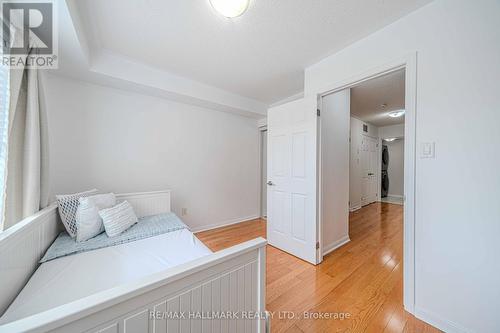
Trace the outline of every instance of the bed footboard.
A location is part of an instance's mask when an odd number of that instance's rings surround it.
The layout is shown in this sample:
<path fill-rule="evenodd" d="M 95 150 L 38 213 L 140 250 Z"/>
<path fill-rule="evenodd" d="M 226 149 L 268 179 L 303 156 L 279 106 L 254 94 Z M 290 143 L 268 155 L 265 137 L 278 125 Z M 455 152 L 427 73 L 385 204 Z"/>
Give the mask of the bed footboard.
<path fill-rule="evenodd" d="M 115 333 L 198 332 L 266 332 L 265 313 L 265 239 L 258 238 L 146 277 L 132 284 L 123 285 L 0 327 L 1 332 L 92 332 Z"/>

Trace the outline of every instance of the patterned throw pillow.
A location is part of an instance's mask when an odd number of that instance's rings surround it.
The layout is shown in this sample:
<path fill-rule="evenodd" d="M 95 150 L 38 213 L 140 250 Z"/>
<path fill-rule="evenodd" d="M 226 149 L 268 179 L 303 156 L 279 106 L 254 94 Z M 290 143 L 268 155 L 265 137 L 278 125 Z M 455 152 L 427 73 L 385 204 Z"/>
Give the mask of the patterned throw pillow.
<path fill-rule="evenodd" d="M 64 223 L 65 228 L 68 233 L 72 238 L 76 237 L 77 232 L 77 228 L 75 216 L 79 205 L 79 198 L 83 197 L 87 197 L 98 193 L 98 189 L 93 189 L 88 191 L 73 194 L 63 195 L 56 195 L 57 205 L 58 203 L 59 212 L 63 225 Z"/>
<path fill-rule="evenodd" d="M 113 237 L 118 235 L 139 221 L 134 211 L 132 206 L 126 201 L 124 201 L 111 208 L 104 209 L 99 211 L 99 214 L 103 220 L 105 230 L 108 237 Z"/>

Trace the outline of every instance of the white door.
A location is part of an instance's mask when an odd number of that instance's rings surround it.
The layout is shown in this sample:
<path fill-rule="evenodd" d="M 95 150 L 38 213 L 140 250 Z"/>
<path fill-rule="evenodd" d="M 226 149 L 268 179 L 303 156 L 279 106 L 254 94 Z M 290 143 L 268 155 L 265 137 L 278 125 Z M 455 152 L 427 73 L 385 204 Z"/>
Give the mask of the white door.
<path fill-rule="evenodd" d="M 362 205 L 366 205 L 375 202 L 378 198 L 378 179 L 377 175 L 378 169 L 378 140 L 374 138 L 363 135 L 362 137 L 361 150 L 362 178 Z"/>
<path fill-rule="evenodd" d="M 268 175 L 267 236 L 269 244 L 314 264 L 318 263 L 316 245 L 317 235 L 316 202 L 317 117 L 316 113 L 317 101 L 312 99 L 302 99 L 269 109 L 268 114 Z"/>

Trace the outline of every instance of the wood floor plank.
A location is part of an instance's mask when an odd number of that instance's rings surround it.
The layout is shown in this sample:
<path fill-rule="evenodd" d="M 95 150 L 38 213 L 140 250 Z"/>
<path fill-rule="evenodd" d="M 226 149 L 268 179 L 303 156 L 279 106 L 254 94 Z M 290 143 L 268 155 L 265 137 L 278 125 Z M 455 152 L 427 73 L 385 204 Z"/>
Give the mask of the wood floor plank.
<path fill-rule="evenodd" d="M 275 312 L 271 323 L 272 332 L 406 332 L 425 332 L 432 333 L 440 331 L 430 325 L 419 320 L 405 311 L 403 307 L 403 206 L 389 203 L 374 203 L 350 214 L 349 234 L 351 241 L 324 257 L 324 261 L 316 266 L 310 264 L 271 246 L 267 246 L 267 269 L 266 276 L 267 310 Z M 259 236 L 266 237 L 266 220 L 258 219 L 199 233 L 195 235 L 212 250 L 217 251 Z M 304 317 L 304 312 L 310 315 L 319 313 L 348 314 L 349 318 L 312 319 Z M 294 314 L 293 318 L 284 315 L 279 311 L 290 311 Z"/>

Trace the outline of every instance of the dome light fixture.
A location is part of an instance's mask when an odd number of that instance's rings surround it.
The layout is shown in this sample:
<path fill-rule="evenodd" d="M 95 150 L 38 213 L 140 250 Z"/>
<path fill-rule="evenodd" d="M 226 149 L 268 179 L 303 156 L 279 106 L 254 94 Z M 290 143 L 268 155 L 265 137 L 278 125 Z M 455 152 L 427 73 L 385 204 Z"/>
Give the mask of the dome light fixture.
<path fill-rule="evenodd" d="M 395 138 L 385 138 L 384 141 L 391 142 L 395 141 L 397 139 Z"/>
<path fill-rule="evenodd" d="M 393 118 L 397 118 L 403 116 L 405 114 L 405 110 L 396 110 L 398 111 L 393 111 L 388 113 L 388 116 Z"/>
<path fill-rule="evenodd" d="M 240 16 L 248 9 L 250 0 L 209 0 L 212 7 L 219 13 L 225 17 L 230 18 L 234 18 Z"/>

